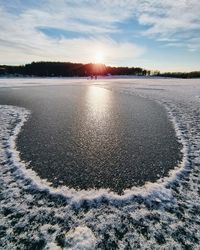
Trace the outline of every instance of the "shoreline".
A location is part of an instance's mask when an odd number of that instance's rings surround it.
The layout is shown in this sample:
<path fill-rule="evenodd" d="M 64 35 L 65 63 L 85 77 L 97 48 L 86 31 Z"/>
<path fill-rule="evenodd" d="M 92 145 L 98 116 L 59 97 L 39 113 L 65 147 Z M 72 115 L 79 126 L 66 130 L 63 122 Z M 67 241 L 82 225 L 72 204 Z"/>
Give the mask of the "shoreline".
<path fill-rule="evenodd" d="M 188 163 L 187 154 L 187 144 L 184 140 L 172 114 L 170 114 L 176 133 L 183 146 L 182 150 L 183 156 L 182 161 L 179 166 L 175 166 L 174 169 L 170 170 L 167 176 L 157 180 L 156 182 L 148 182 L 144 185 L 140 187 L 133 187 L 129 189 L 124 189 L 124 194 L 120 195 L 108 189 L 99 189 L 77 190 L 70 188 L 66 186 L 60 186 L 56 188 L 51 187 L 51 183 L 45 180 L 40 178 L 34 170 L 26 168 L 26 163 L 21 161 L 19 157 L 19 151 L 16 150 L 16 146 L 15 142 L 20 131 L 27 119 L 30 114 L 30 112 L 23 108 L 9 106 L 4 105 L 0 105 L 0 110 L 2 106 L 5 106 L 9 111 L 9 107 L 14 111 L 14 109 L 18 109 L 19 113 L 17 112 L 19 116 L 20 121 L 13 130 L 9 139 L 7 143 L 7 152 L 11 159 L 11 162 L 13 162 L 13 167 L 17 167 L 17 174 L 25 181 L 31 181 L 31 185 L 39 191 L 47 191 L 53 195 L 61 195 L 68 200 L 70 199 L 72 204 L 81 203 L 85 201 L 92 203 L 101 203 L 101 200 L 109 202 L 109 204 L 118 205 L 123 202 L 127 204 L 128 203 L 139 197 L 145 198 L 145 197 L 155 199 L 163 195 L 164 200 L 170 200 L 172 195 L 169 192 L 168 187 L 179 181 L 179 176 L 182 176 L 182 174 L 187 174 Z"/>

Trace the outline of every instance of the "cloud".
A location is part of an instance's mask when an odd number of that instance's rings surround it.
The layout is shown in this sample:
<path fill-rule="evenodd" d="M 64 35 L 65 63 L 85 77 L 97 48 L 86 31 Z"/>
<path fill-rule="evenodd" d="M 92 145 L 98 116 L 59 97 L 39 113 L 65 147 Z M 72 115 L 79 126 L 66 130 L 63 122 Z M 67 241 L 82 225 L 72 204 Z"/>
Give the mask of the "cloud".
<path fill-rule="evenodd" d="M 93 62 L 96 51 L 100 50 L 104 51 L 106 59 L 106 63 L 111 64 L 115 64 L 124 60 L 131 60 L 139 56 L 144 53 L 144 48 L 131 43 L 125 43 L 121 44 L 103 36 L 98 37 L 69 39 L 62 38 L 58 39 L 50 38 L 35 28 L 39 25 L 50 25 L 48 21 L 49 15 L 42 15 L 40 11 L 33 15 L 28 12 L 24 13 L 18 18 L 13 17 L 11 14 L 0 12 L 0 21 L 5 20 L 5 14 L 6 16 L 6 25 L 0 31 L 0 43 L 1 57 L 4 61 L 0 63 L 7 63 L 12 62 L 13 58 L 15 58 L 16 63 L 20 63 L 35 60 L 53 60 L 64 61 L 89 62 Z M 40 15 L 42 20 L 39 20 Z M 98 34 L 98 30 L 96 34 Z"/>
<path fill-rule="evenodd" d="M 152 38 L 167 47 L 171 46 L 176 47 L 181 46 L 186 48 L 191 51 L 199 50 L 200 12 L 200 2 L 196 0 L 184 0 L 180 1 L 168 0 L 112 0 L 83 0 L 46 0 L 36 1 L 32 0 L 28 1 L 19 0 L 7 1 L 0 0 L 0 21 L 1 25 L 0 34 L 0 47 L 1 59 L 0 63 L 11 63 L 15 61 L 17 63 L 28 62 L 34 60 L 54 60 L 87 62 L 93 60 L 93 55 L 95 48 L 104 50 L 106 55 L 106 63 L 115 64 L 133 64 L 135 59 L 143 55 L 147 49 L 143 46 L 127 39 L 122 40 L 126 42 L 119 42 L 119 38 L 124 36 L 123 28 L 120 24 L 126 25 L 127 20 L 133 19 L 143 28 L 139 35 L 145 37 Z M 48 35 L 43 31 L 57 29 L 69 32 L 75 32 L 81 35 L 75 38 L 60 35 L 58 37 Z M 136 32 L 134 28 L 130 26 L 128 29 L 130 36 Z M 115 40 L 111 39 L 112 34 L 116 34 Z"/>
<path fill-rule="evenodd" d="M 196 37 L 194 38 L 188 39 L 187 46 L 190 51 L 195 51 L 200 50 L 200 37 Z"/>
<path fill-rule="evenodd" d="M 189 48 L 190 39 L 192 36 L 196 39 L 200 34 L 200 2 L 196 0 L 192 0 L 188 1 L 184 0 L 180 1 L 168 0 L 163 1 L 159 0 L 155 1 L 147 1 L 145 6 L 139 10 L 138 20 L 141 25 L 147 26 L 147 29 L 142 34 L 154 38 L 159 41 L 174 40 L 178 41 L 178 43 L 174 43 L 175 47 L 178 44 L 182 43 Z M 194 47 L 198 50 L 198 45 Z"/>
<path fill-rule="evenodd" d="M 93 62 L 97 50 L 103 50 L 107 64 L 117 64 L 121 62 L 130 61 L 143 54 L 146 49 L 141 46 L 132 43 L 120 43 L 111 39 L 108 34 L 113 32 L 117 32 L 117 27 L 113 25 L 116 21 L 117 12 L 110 16 L 108 10 L 106 10 L 100 14 L 98 8 L 93 11 L 93 7 L 86 7 L 85 3 L 80 10 L 75 0 L 72 5 L 67 5 L 68 1 L 58 1 L 59 5 L 54 2 L 54 5 L 50 5 L 40 6 L 40 9 L 28 9 L 21 11 L 18 15 L 9 11 L 5 8 L 0 8 L 0 22 L 3 26 L 0 30 L 0 39 L 1 63 L 10 63 L 14 60 L 17 63 L 28 62 L 34 60 L 49 60 L 87 62 Z M 75 31 L 80 33 L 88 33 L 87 38 L 83 37 L 66 39 L 66 37 L 50 37 L 41 31 L 40 27 L 58 28 L 68 31 Z M 106 25 L 102 25 L 98 24 L 103 20 L 108 22 Z M 105 8 L 103 1 L 101 8 Z"/>

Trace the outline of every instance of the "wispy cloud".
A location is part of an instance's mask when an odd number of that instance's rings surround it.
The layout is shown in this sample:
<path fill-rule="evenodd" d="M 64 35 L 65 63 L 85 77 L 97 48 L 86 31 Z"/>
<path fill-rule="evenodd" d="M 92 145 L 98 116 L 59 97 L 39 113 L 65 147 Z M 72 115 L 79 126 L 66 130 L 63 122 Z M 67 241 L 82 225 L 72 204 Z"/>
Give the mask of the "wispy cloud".
<path fill-rule="evenodd" d="M 190 51 L 200 50 L 199 44 L 200 22 L 200 2 L 196 0 L 185 1 L 161 0 L 116 0 L 112 1 L 108 0 L 56 0 L 29 1 L 19 0 L 8 1 L 0 0 L 0 49 L 1 59 L 0 63 L 8 63 L 14 61 L 17 63 L 28 62 L 34 60 L 51 60 L 74 61 L 88 62 L 93 60 L 93 54 L 96 49 L 103 49 L 106 56 L 106 63 L 115 64 L 125 63 L 128 64 L 134 64 L 134 59 L 143 55 L 149 46 L 147 42 L 145 47 L 137 43 L 133 40 L 125 39 L 121 42 L 120 38 L 124 36 L 122 24 L 126 25 L 126 22 L 131 19 L 135 20 L 142 28 L 139 36 L 146 37 L 162 44 L 166 47 L 179 47 L 186 48 Z M 60 30 L 60 34 L 56 36 L 46 32 L 48 30 Z M 67 32 L 75 32 L 80 35 L 74 37 L 67 37 Z M 128 31 L 130 35 L 136 32 L 134 26 L 129 26 Z M 113 39 L 111 40 L 112 34 L 116 34 Z"/>
<path fill-rule="evenodd" d="M 148 27 L 142 34 L 154 38 L 159 41 L 175 41 L 179 42 L 177 43 L 170 44 L 176 46 L 181 43 L 182 44 L 189 49 L 190 47 L 190 39 L 193 35 L 196 40 L 200 35 L 200 2 L 197 0 L 192 0 L 188 1 L 184 0 L 180 1 L 166 0 L 164 1 L 160 0 L 154 1 L 146 1 L 145 8 L 141 8 L 139 12 L 138 19 L 139 23 Z M 198 50 L 198 45 L 194 47 Z"/>
<path fill-rule="evenodd" d="M 106 9 L 106 3 L 101 5 L 102 11 L 100 11 L 96 8 L 85 3 L 80 6 L 76 1 L 69 3 L 71 1 L 56 1 L 49 1 L 42 4 L 39 9 L 35 7 L 31 9 L 27 8 L 18 13 L 14 11 L 10 12 L 8 10 L 8 6 L 0 8 L 0 22 L 2 26 L 0 30 L 0 46 L 2 63 L 8 63 L 14 60 L 17 63 L 25 62 L 33 60 L 58 60 L 67 61 L 90 62 L 94 61 L 95 50 L 103 50 L 106 56 L 106 63 L 116 64 L 126 60 L 128 61 L 137 57 L 144 53 L 144 48 L 133 43 L 120 43 L 111 39 L 108 34 L 113 32 L 117 32 L 117 27 L 115 24 L 117 14 L 109 15 L 109 13 Z M 41 27 L 45 28 L 57 28 L 69 31 L 80 32 L 80 38 L 67 39 L 66 37 L 51 37 L 42 32 Z M 87 33 L 88 35 L 87 39 L 81 35 Z M 101 25 L 103 20 L 106 25 Z"/>

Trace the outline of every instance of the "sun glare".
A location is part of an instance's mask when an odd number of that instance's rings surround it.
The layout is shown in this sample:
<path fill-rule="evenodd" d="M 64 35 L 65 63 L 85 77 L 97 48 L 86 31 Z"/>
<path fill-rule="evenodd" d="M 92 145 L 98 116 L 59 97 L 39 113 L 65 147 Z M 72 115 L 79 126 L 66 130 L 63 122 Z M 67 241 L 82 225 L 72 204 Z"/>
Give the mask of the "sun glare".
<path fill-rule="evenodd" d="M 97 52 L 95 56 L 95 63 L 103 63 L 104 61 L 104 54 L 101 52 Z"/>

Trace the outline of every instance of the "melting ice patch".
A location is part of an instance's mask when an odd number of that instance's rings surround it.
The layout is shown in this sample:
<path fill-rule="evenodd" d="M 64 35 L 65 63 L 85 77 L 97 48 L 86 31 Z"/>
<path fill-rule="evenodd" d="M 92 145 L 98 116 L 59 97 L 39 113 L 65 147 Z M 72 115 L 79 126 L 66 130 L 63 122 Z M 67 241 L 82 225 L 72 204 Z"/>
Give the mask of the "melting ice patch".
<path fill-rule="evenodd" d="M 137 81 L 134 86 L 124 86 L 117 91 L 133 92 L 161 102 L 166 106 L 176 126 L 179 138 L 184 144 L 185 156 L 182 166 L 171 172 L 170 177 L 153 184 L 149 183 L 142 188 L 126 190 L 124 196 L 119 196 L 107 190 L 76 191 L 65 187 L 56 190 L 50 187 L 33 172 L 26 169 L 25 163 L 20 162 L 18 153 L 15 148 L 15 139 L 30 112 L 22 108 L 7 106 L 0 106 L 0 186 L 1 190 L 0 223 L 0 248 L 13 249 L 19 248 L 24 249 L 85 249 L 86 245 L 90 249 L 126 249 L 134 248 L 149 249 L 198 249 L 199 243 L 200 207 L 199 194 L 200 138 L 199 134 L 200 128 L 199 122 L 200 114 L 200 108 L 198 99 L 193 98 L 194 92 L 196 96 L 199 89 L 195 84 L 195 92 L 191 85 L 188 92 L 188 87 L 174 87 L 163 84 L 162 89 L 148 91 L 144 88 L 152 88 L 149 82 L 142 82 L 144 89 L 137 89 Z"/>

